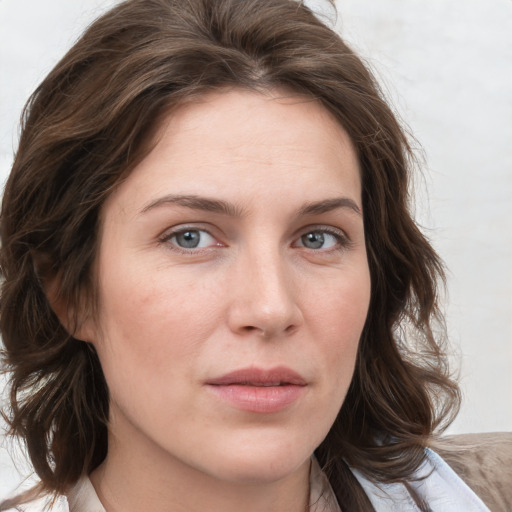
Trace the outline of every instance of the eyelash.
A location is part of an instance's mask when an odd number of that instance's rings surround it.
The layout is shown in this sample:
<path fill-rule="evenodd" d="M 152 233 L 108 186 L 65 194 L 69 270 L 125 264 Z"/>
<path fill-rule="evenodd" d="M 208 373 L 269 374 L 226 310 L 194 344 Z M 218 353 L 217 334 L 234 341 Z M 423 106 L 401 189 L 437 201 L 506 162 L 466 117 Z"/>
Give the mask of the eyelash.
<path fill-rule="evenodd" d="M 313 252 L 319 252 L 328 253 L 347 250 L 351 247 L 352 243 L 348 236 L 341 230 L 333 228 L 322 226 L 311 226 L 306 228 L 302 233 L 296 240 L 301 240 L 305 236 L 311 233 L 318 233 L 330 235 L 334 237 L 338 244 L 334 247 L 329 249 L 310 249 L 306 247 L 300 246 Z"/>
<path fill-rule="evenodd" d="M 305 236 L 313 233 L 326 234 L 334 237 L 337 243 L 335 247 L 327 249 L 313 249 L 300 245 L 297 246 L 314 253 L 322 253 L 326 254 L 346 250 L 350 248 L 352 243 L 348 236 L 343 231 L 336 229 L 323 226 L 310 226 L 303 230 L 293 243 L 294 246 Z M 185 233 L 188 231 L 204 233 L 216 240 L 216 237 L 207 230 L 196 226 L 184 226 L 174 230 L 165 232 L 158 240 L 160 244 L 164 244 L 171 247 L 171 250 L 187 255 L 202 253 L 216 247 L 223 247 L 224 245 L 220 242 L 214 245 L 202 248 L 188 248 L 181 247 L 175 243 L 169 243 L 173 238 Z"/>
<path fill-rule="evenodd" d="M 188 248 L 181 247 L 175 243 L 171 243 L 172 239 L 182 234 L 189 232 L 196 232 L 205 233 L 214 239 L 217 238 L 206 229 L 195 226 L 184 226 L 178 228 L 171 231 L 167 231 L 158 239 L 159 243 L 164 244 L 171 247 L 171 250 L 187 255 L 197 254 L 206 250 L 216 247 L 222 246 L 224 244 L 218 243 L 212 246 L 196 249 L 198 248 Z"/>

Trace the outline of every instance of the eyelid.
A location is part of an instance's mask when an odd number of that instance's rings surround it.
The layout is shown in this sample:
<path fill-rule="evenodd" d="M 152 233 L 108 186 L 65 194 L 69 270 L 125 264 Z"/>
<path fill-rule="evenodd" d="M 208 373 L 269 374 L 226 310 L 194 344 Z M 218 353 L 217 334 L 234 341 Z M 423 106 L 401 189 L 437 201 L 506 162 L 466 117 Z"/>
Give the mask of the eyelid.
<path fill-rule="evenodd" d="M 345 231 L 343 229 L 324 225 L 311 225 L 301 229 L 295 239 L 294 245 L 303 236 L 309 233 L 316 232 L 325 233 L 333 236 L 339 241 L 339 246 L 329 249 L 310 249 L 302 245 L 298 247 L 315 252 L 327 252 L 341 250 L 345 250 L 351 247 L 352 241 Z"/>
<path fill-rule="evenodd" d="M 224 246 L 224 244 L 218 240 L 218 236 L 214 235 L 211 229 L 206 228 L 204 224 L 199 225 L 191 223 L 193 224 L 181 224 L 165 230 L 158 238 L 158 242 L 161 244 L 166 244 L 171 250 L 185 254 L 197 254 L 203 251 L 207 251 L 213 248 Z M 215 240 L 216 243 L 206 247 L 194 248 L 184 248 L 177 245 L 169 243 L 172 238 L 187 231 L 196 231 L 205 233 Z"/>
<path fill-rule="evenodd" d="M 219 236 L 213 233 L 213 229 L 206 227 L 204 223 L 198 224 L 191 223 L 189 224 L 180 224 L 167 229 L 162 234 L 158 236 L 158 242 L 162 244 L 167 244 L 172 250 L 186 254 L 197 254 L 203 251 L 207 251 L 213 248 L 226 246 L 223 242 L 219 241 Z M 313 252 L 326 253 L 345 250 L 351 247 L 352 241 L 345 231 L 340 228 L 332 226 L 315 224 L 304 227 L 297 231 L 293 239 L 292 246 L 300 247 Z M 207 247 L 185 249 L 175 244 L 169 244 L 169 241 L 174 237 L 187 231 L 198 231 L 206 233 L 217 242 Z M 303 236 L 313 232 L 318 232 L 328 234 L 335 237 L 338 241 L 337 247 L 326 249 L 311 249 L 302 245 L 296 245 L 298 240 Z"/>

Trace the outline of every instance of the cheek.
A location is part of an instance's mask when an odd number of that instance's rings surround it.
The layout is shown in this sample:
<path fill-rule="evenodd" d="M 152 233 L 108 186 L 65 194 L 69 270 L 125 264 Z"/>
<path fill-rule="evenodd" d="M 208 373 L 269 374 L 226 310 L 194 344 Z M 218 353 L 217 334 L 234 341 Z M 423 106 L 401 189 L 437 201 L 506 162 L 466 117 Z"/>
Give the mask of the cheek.
<path fill-rule="evenodd" d="M 169 272 L 154 272 L 154 274 L 139 272 L 126 273 L 119 267 L 111 269 L 101 284 L 101 334 L 96 343 L 107 380 L 128 381 L 130 386 L 136 386 L 139 380 L 146 385 L 161 385 L 163 379 L 174 380 L 181 376 L 193 377 L 194 362 L 200 356 L 202 347 L 219 323 L 221 313 L 217 301 L 212 299 L 214 293 L 205 286 L 195 286 L 185 277 L 186 273 L 174 273 L 171 280 L 168 276 Z"/>
<path fill-rule="evenodd" d="M 371 289 L 369 271 L 366 265 L 361 268 L 350 272 L 345 272 L 326 280 L 317 288 L 315 293 L 308 293 L 307 302 L 304 308 L 312 322 L 325 331 L 329 338 L 337 337 L 340 342 L 353 340 L 354 335 L 358 340 L 367 316 L 369 306 Z"/>
<path fill-rule="evenodd" d="M 367 316 L 370 298 L 370 281 L 368 269 L 364 266 L 360 271 L 344 275 L 339 279 L 331 279 L 321 292 L 310 296 L 308 308 L 309 324 L 314 326 L 315 331 L 313 335 L 324 360 L 325 367 L 333 382 L 333 386 L 336 386 L 345 393 L 352 378 L 360 338 Z"/>
<path fill-rule="evenodd" d="M 308 423 L 316 437 L 312 440 L 316 447 L 321 443 L 332 426 L 343 404 L 353 376 L 360 338 L 366 319 L 370 296 L 370 282 L 368 273 L 363 270 L 359 273 L 351 275 L 349 280 L 346 274 L 337 279 L 330 279 L 321 292 L 309 295 L 307 308 L 309 312 L 306 324 L 310 326 L 310 333 L 314 356 L 318 358 L 319 377 L 315 387 L 315 413 L 308 415 Z"/>
<path fill-rule="evenodd" d="M 200 339 L 206 335 L 199 326 L 189 319 L 186 301 L 173 299 L 173 295 L 165 292 L 156 285 L 152 286 L 144 285 L 130 291 L 126 289 L 124 296 L 117 292 L 109 294 L 103 305 L 102 335 L 98 342 L 98 353 L 109 389 L 114 411 L 130 419 L 131 423 L 138 425 L 144 417 L 151 417 L 156 421 L 169 422 L 172 416 L 171 411 L 186 410 L 186 402 L 190 400 L 189 388 L 179 383 L 194 381 L 194 363 L 199 353 Z M 154 415 L 159 409 L 163 413 Z"/>

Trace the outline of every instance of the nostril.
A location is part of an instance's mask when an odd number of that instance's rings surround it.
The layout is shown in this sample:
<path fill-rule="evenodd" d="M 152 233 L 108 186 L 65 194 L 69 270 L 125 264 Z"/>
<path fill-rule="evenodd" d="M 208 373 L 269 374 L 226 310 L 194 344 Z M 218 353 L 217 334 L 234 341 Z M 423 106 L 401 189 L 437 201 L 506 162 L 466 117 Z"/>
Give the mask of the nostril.
<path fill-rule="evenodd" d="M 296 325 L 291 324 L 282 330 L 278 329 L 266 329 L 259 327 L 249 325 L 242 328 L 243 332 L 247 333 L 251 333 L 255 332 L 259 334 L 263 338 L 270 338 L 275 336 L 279 332 L 283 333 L 287 335 L 292 334 L 296 329 Z"/>
<path fill-rule="evenodd" d="M 290 326 L 286 327 L 285 332 L 288 334 L 292 333 L 296 328 L 296 326 L 294 325 L 288 325 Z"/>
<path fill-rule="evenodd" d="M 261 337 L 265 337 L 267 336 L 267 332 L 265 329 L 258 327 L 250 325 L 248 325 L 242 327 L 241 331 L 245 333 L 254 333 L 254 332 L 258 333 Z"/>

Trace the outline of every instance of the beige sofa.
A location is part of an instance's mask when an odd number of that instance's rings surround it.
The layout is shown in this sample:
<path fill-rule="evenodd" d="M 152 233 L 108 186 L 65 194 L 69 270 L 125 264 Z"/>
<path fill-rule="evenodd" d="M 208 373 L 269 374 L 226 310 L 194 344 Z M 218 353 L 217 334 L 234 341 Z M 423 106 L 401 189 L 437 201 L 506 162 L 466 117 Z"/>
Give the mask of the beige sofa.
<path fill-rule="evenodd" d="M 483 500 L 492 512 L 512 512 L 512 433 L 495 433 L 465 434 L 445 437 L 441 440 L 434 443 L 432 448 L 440 454 L 459 475 Z"/>

